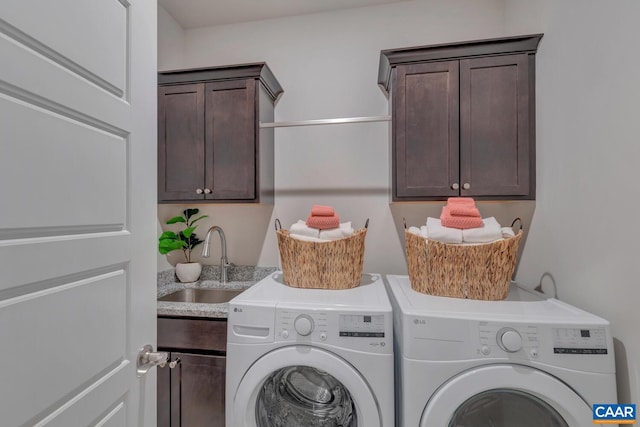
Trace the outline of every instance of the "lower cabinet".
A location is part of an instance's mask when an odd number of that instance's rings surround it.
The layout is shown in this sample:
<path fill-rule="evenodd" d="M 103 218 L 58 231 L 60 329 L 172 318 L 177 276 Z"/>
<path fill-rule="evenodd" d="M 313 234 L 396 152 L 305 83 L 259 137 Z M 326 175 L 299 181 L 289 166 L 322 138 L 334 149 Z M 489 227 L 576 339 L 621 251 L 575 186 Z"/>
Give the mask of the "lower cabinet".
<path fill-rule="evenodd" d="M 226 319 L 204 319 L 158 318 L 158 350 L 169 352 L 169 363 L 158 370 L 157 392 L 158 410 L 158 427 L 225 427 L 225 379 L 226 357 Z"/>
<path fill-rule="evenodd" d="M 179 361 L 172 369 L 168 365 L 158 370 L 158 426 L 175 427 L 191 427 L 202 426 L 221 427 L 225 425 L 224 419 L 225 391 L 225 356 L 202 355 L 178 352 L 170 352 L 170 361 Z"/>

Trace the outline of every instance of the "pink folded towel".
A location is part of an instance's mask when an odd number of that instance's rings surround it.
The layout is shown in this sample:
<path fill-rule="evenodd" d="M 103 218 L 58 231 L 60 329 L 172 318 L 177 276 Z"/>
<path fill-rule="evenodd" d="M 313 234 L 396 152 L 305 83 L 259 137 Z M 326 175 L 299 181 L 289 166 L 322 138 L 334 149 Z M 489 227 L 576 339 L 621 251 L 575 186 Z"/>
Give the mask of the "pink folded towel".
<path fill-rule="evenodd" d="M 313 205 L 313 206 L 311 210 L 311 216 L 334 216 L 335 212 L 333 208 L 329 206 L 317 205 Z"/>
<path fill-rule="evenodd" d="M 449 213 L 453 216 L 476 217 L 480 217 L 480 214 L 478 210 L 475 206 L 459 203 L 455 203 L 447 206 Z"/>
<path fill-rule="evenodd" d="M 442 226 L 447 227 L 461 229 L 466 229 L 479 227 L 483 227 L 483 222 L 480 216 L 476 217 L 468 216 L 455 216 L 450 214 L 449 206 L 445 206 L 442 210 L 441 217 L 440 217 Z"/>
<path fill-rule="evenodd" d="M 339 217 L 335 214 L 332 216 L 318 216 L 310 215 L 306 221 L 306 225 L 310 227 L 322 230 L 327 229 L 336 228 L 340 227 Z"/>
<path fill-rule="evenodd" d="M 448 205 L 454 205 L 454 204 L 458 205 L 462 204 L 475 206 L 475 202 L 473 198 L 469 197 L 449 197 L 447 201 Z"/>

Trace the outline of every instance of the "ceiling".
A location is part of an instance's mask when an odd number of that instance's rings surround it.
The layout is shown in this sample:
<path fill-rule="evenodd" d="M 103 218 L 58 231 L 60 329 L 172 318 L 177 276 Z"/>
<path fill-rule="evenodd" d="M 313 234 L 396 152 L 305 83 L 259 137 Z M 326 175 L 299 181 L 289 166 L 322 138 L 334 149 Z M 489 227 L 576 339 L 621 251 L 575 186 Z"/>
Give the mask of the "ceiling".
<path fill-rule="evenodd" d="M 275 18 L 354 8 L 399 2 L 408 0 L 158 0 L 158 4 L 164 8 L 184 29 L 188 29 L 207 26 L 231 24 Z"/>

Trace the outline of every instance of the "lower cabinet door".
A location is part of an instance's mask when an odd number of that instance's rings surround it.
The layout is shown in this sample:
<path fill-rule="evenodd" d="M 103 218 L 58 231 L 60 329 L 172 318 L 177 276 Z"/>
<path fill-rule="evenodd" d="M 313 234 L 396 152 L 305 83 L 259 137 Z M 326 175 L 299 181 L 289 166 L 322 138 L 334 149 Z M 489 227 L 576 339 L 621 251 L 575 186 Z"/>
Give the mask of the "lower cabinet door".
<path fill-rule="evenodd" d="M 163 367 L 157 367 L 157 427 L 171 427 L 171 370 L 167 364 Z M 173 360 L 170 352 L 169 356 L 169 360 Z"/>
<path fill-rule="evenodd" d="M 226 360 L 224 356 L 202 355 L 188 353 L 170 352 L 169 361 L 180 360 L 172 369 L 167 365 L 157 370 L 157 427 L 225 427 L 225 370 Z"/>

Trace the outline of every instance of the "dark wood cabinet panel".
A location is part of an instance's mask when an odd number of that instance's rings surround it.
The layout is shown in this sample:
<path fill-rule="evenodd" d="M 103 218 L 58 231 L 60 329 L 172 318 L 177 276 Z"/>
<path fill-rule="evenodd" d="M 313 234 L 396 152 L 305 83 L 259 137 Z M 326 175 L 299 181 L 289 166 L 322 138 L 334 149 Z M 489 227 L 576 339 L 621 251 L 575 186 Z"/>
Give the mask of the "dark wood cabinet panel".
<path fill-rule="evenodd" d="M 209 202 L 250 202 L 273 203 L 273 129 L 259 129 L 259 121 L 273 116 L 275 101 L 284 92 L 265 63 L 159 73 L 158 79 L 159 85 L 158 202 L 165 203 L 188 201 Z"/>
<path fill-rule="evenodd" d="M 162 87 L 158 91 L 158 172 L 159 176 L 158 189 L 158 199 L 177 200 L 188 200 L 203 199 L 204 195 L 197 195 L 196 188 L 204 189 L 204 164 L 202 160 L 205 154 L 204 134 L 202 132 L 204 125 L 204 87 L 198 84 Z"/>
<path fill-rule="evenodd" d="M 193 350 L 219 352 L 226 352 L 227 323 L 226 319 L 197 319 L 162 317 L 157 318 L 157 334 L 158 348 L 173 350 Z"/>
<path fill-rule="evenodd" d="M 499 196 L 527 196 L 530 191 L 530 159 L 533 154 L 530 149 L 529 138 L 529 73 L 528 56 L 523 54 L 464 60 L 460 61 L 460 165 L 461 195 L 474 197 L 486 195 Z M 465 189 L 464 183 L 469 183 L 471 188 Z"/>
<path fill-rule="evenodd" d="M 255 90 L 255 82 L 251 80 L 206 83 L 205 134 L 206 140 L 211 142 L 206 153 L 206 187 L 213 191 L 205 197 L 209 199 L 253 199 L 257 196 L 255 192 L 256 176 L 256 149 Z"/>
<path fill-rule="evenodd" d="M 171 416 L 172 412 L 171 401 L 171 370 L 167 364 L 163 367 L 157 367 L 157 427 L 171 427 Z M 170 353 L 169 355 L 169 360 L 173 360 Z"/>
<path fill-rule="evenodd" d="M 183 427 L 199 427 L 203 426 L 218 427 L 225 427 L 225 372 L 226 360 L 224 356 L 203 355 L 173 352 L 171 357 L 180 359 L 180 363 L 175 368 L 171 370 L 172 394 L 173 407 L 179 407 L 179 413 L 172 412 L 172 426 Z"/>
<path fill-rule="evenodd" d="M 392 125 L 392 201 L 415 200 L 443 200 L 451 196 L 469 196 L 481 199 L 535 199 L 535 53 L 542 34 L 382 51 L 378 81 L 382 89 L 391 97 Z"/>
<path fill-rule="evenodd" d="M 394 95 L 394 130 L 395 142 L 394 146 L 396 187 L 395 194 L 399 197 L 418 197 L 424 194 L 430 194 L 436 196 L 452 196 L 458 192 L 451 189 L 451 183 L 457 181 L 459 173 L 458 132 L 459 101 L 458 88 L 458 61 L 443 62 L 419 64 L 398 68 L 397 75 L 398 84 Z"/>
<path fill-rule="evenodd" d="M 158 317 L 158 350 L 163 351 L 170 351 L 169 361 L 180 361 L 171 369 L 169 364 L 162 368 L 158 368 L 157 396 L 158 402 L 158 427 L 198 427 L 202 426 L 223 427 L 225 422 L 226 329 L 227 325 L 226 319 L 195 319 L 171 317 Z"/>

